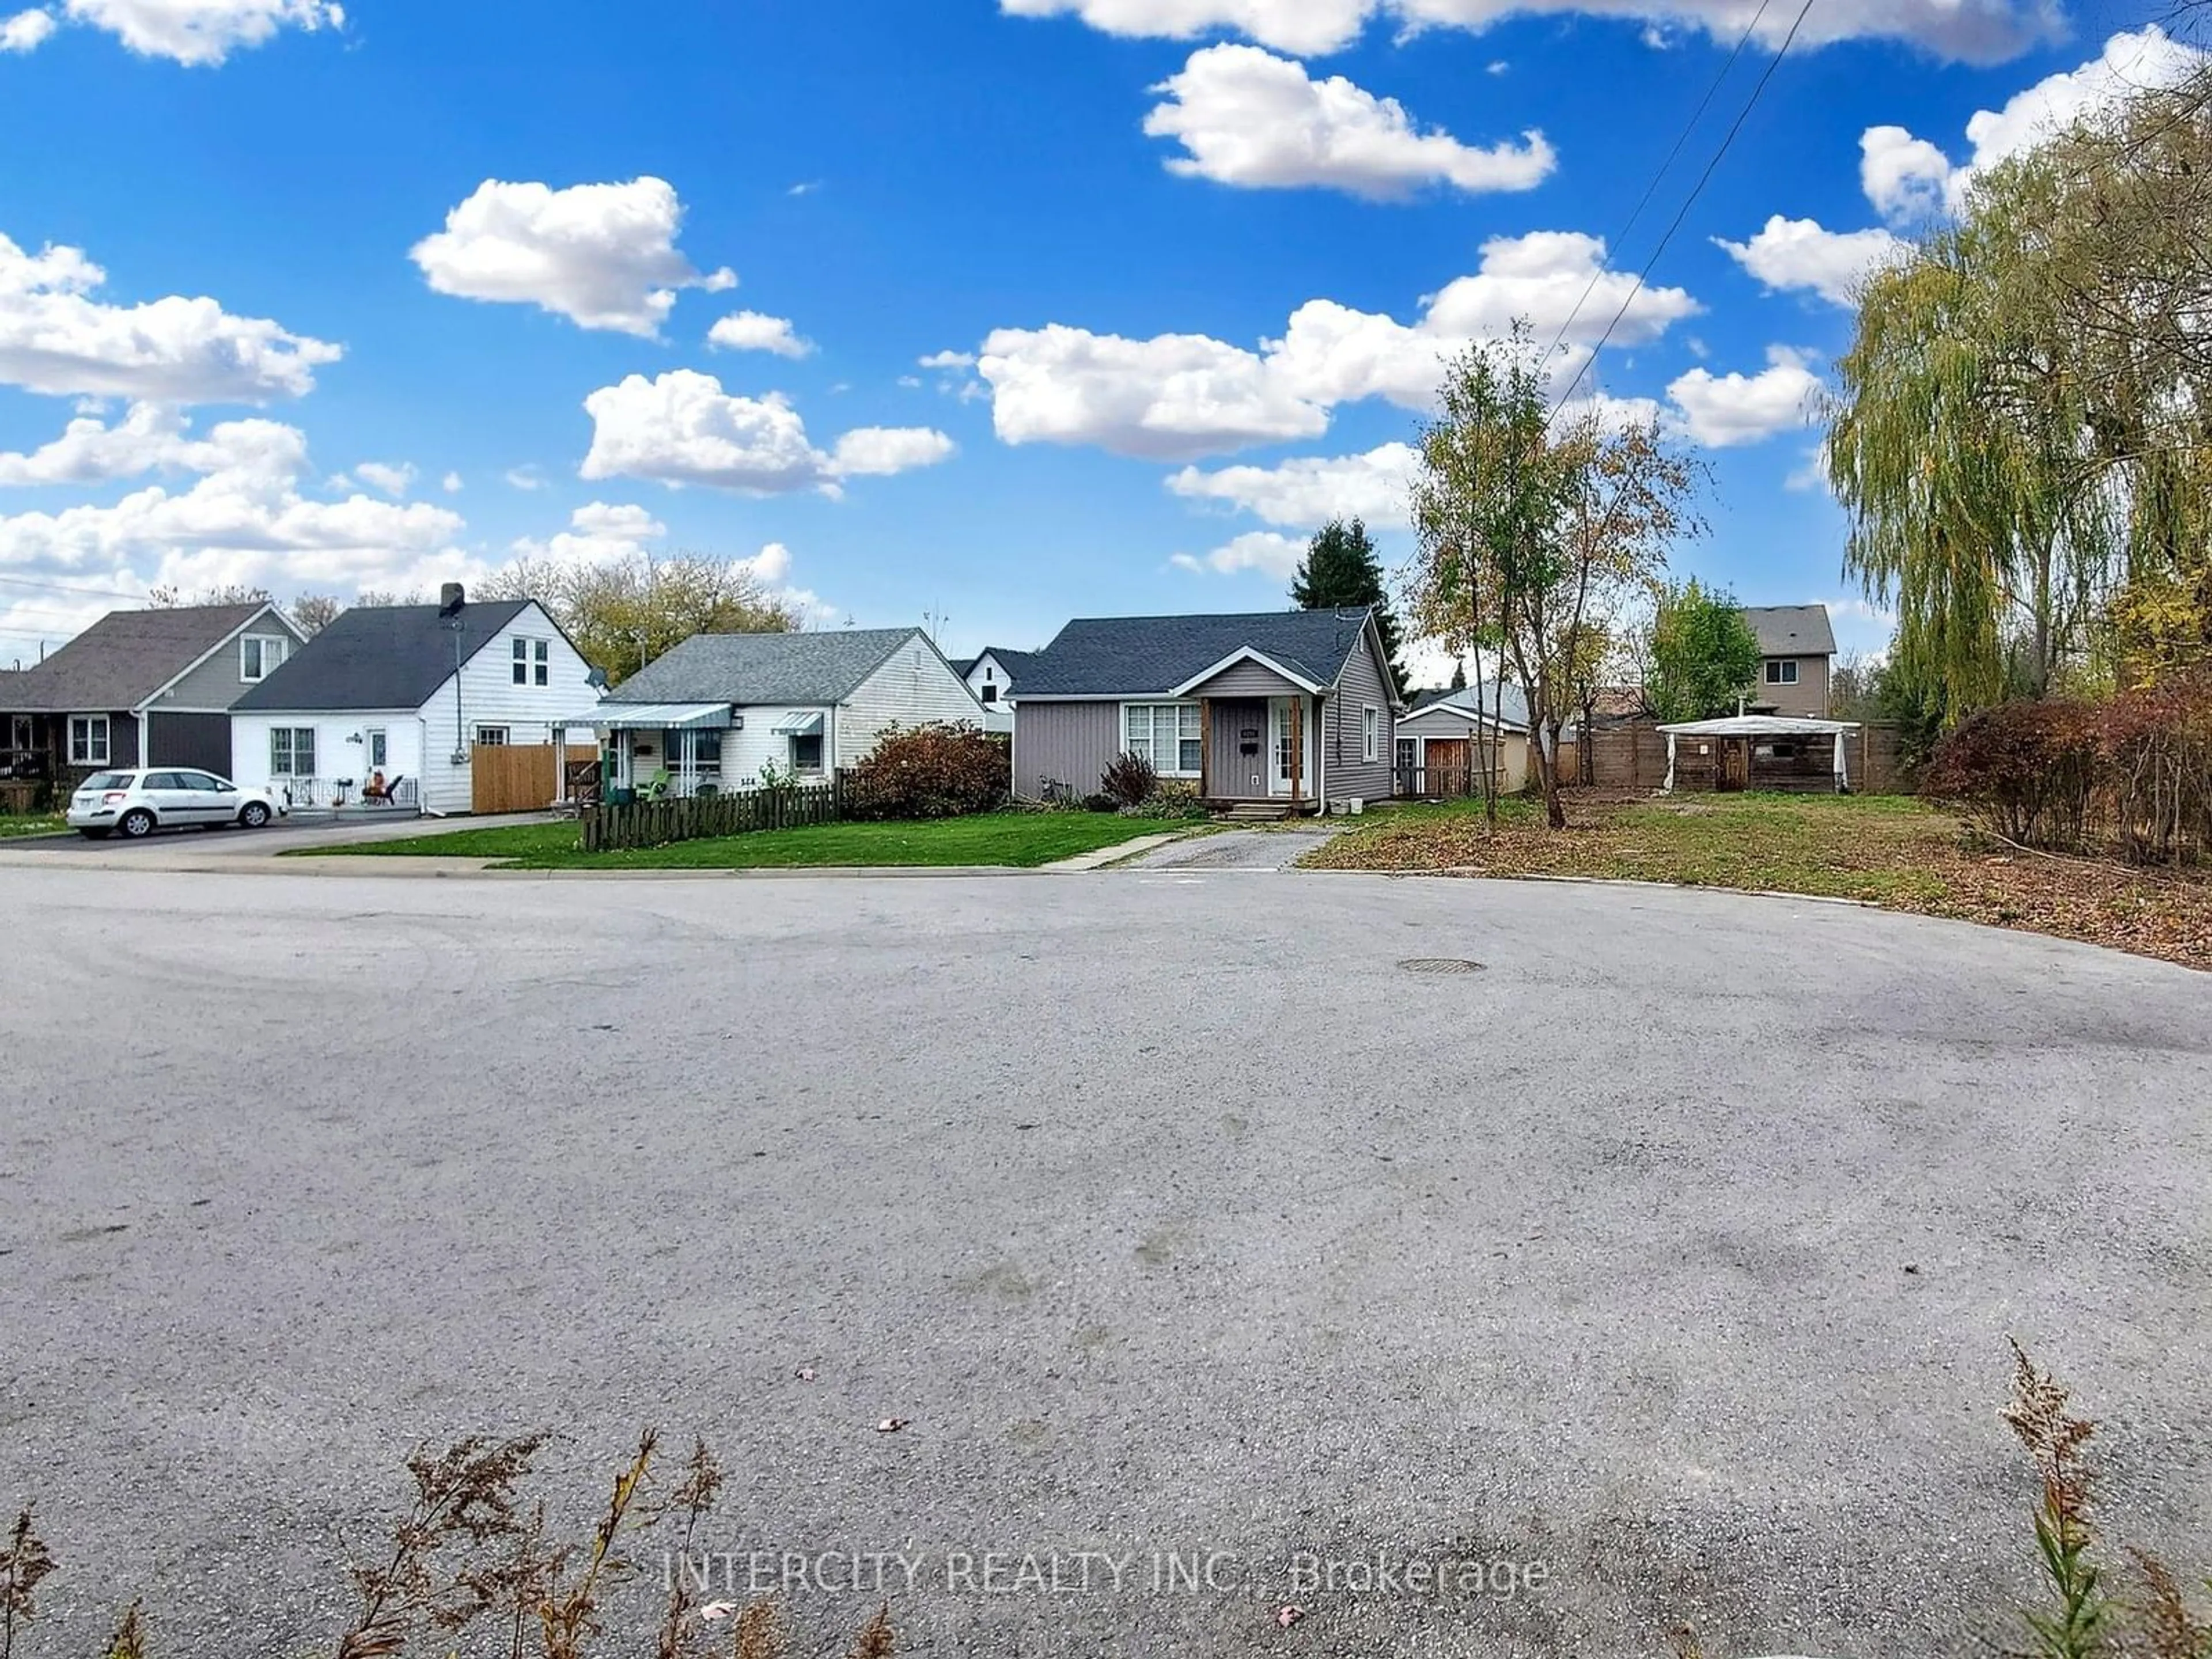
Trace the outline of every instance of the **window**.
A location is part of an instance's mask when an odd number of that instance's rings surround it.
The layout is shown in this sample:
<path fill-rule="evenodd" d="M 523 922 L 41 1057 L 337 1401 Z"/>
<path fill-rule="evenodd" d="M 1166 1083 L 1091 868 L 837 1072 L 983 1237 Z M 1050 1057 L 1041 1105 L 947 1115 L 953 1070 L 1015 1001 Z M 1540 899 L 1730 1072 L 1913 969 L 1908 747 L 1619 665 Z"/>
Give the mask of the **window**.
<path fill-rule="evenodd" d="M 270 774 L 273 778 L 313 778 L 316 766 L 316 734 L 313 728 L 270 728 Z"/>
<path fill-rule="evenodd" d="M 793 735 L 790 739 L 790 756 L 793 769 L 802 772 L 821 772 L 823 765 L 823 737 L 821 732 L 803 735 Z"/>
<path fill-rule="evenodd" d="M 701 729 L 693 733 L 695 763 L 698 767 L 719 769 L 721 763 L 724 734 L 720 729 Z M 663 752 L 672 759 L 680 757 L 682 751 L 682 733 L 677 730 L 668 730 L 662 733 Z"/>
<path fill-rule="evenodd" d="M 513 641 L 512 680 L 514 684 L 546 686 L 550 682 L 550 641 L 517 638 Z"/>
<path fill-rule="evenodd" d="M 1159 776 L 1199 777 L 1202 769 L 1201 709 L 1195 704 L 1131 704 L 1124 708 L 1124 749 L 1146 757 Z"/>
<path fill-rule="evenodd" d="M 1799 665 L 1796 659 L 1774 659 L 1766 660 L 1765 666 L 1765 682 L 1771 686 L 1785 686 L 1797 684 L 1799 676 Z"/>
<path fill-rule="evenodd" d="M 182 780 L 182 787 L 191 790 L 208 793 L 228 793 L 234 787 L 225 781 L 204 772 L 187 771 L 176 775 Z"/>
<path fill-rule="evenodd" d="M 984 705 L 988 706 L 995 704 L 998 699 L 999 689 L 995 684 L 987 681 L 980 690 L 980 700 Z"/>
<path fill-rule="evenodd" d="M 70 763 L 78 766 L 106 766 L 110 761 L 110 717 L 104 715 L 71 716 L 69 724 Z"/>
<path fill-rule="evenodd" d="M 386 731 L 380 729 L 371 729 L 366 734 L 366 744 L 368 763 L 372 770 L 380 770 L 388 764 L 388 741 Z"/>
<path fill-rule="evenodd" d="M 150 772 L 145 775 L 142 787 L 147 791 L 185 791 L 193 787 L 185 782 L 182 775 L 173 772 Z"/>
<path fill-rule="evenodd" d="M 99 773 L 88 777 L 81 787 L 91 791 L 125 790 L 133 787 L 137 775 L 128 771 L 112 771 Z"/>
<path fill-rule="evenodd" d="M 282 636 L 246 635 L 240 640 L 240 679 L 247 683 L 258 683 L 273 672 L 288 659 L 289 641 Z"/>
<path fill-rule="evenodd" d="M 1401 738 L 1395 740 L 1395 748 L 1396 770 L 1402 775 L 1410 775 L 1417 767 L 1415 739 Z"/>
<path fill-rule="evenodd" d="M 509 728 L 504 726 L 480 726 L 476 728 L 474 741 L 479 746 L 507 746 L 510 739 Z"/>
<path fill-rule="evenodd" d="M 1371 763 L 1379 758 L 1380 746 L 1381 711 L 1374 706 L 1364 706 L 1363 710 L 1363 762 Z"/>

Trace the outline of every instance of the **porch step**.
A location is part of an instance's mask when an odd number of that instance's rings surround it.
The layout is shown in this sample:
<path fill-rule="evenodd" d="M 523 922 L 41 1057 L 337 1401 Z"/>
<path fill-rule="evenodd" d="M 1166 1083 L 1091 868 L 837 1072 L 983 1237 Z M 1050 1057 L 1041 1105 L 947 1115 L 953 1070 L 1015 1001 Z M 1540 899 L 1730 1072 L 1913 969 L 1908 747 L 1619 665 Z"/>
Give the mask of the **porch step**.
<path fill-rule="evenodd" d="M 1217 815 L 1225 821 L 1235 823 L 1269 823 L 1284 821 L 1291 815 L 1290 805 L 1266 802 L 1241 802 L 1231 805 L 1225 812 Z"/>

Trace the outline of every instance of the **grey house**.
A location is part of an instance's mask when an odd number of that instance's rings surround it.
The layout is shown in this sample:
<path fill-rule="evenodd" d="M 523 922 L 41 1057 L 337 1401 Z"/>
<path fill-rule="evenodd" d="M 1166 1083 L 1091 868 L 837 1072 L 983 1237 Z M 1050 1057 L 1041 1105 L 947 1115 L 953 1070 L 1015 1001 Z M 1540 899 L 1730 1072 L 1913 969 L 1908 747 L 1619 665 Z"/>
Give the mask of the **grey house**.
<path fill-rule="evenodd" d="M 1162 778 L 1195 782 L 1206 800 L 1224 806 L 1257 801 L 1309 812 L 1332 800 L 1389 798 L 1399 703 L 1392 690 L 1386 652 L 1371 612 L 1364 609 L 1074 620 L 1028 662 L 1018 685 L 1013 758 L 1016 793 L 1034 799 L 1058 787 L 1082 796 L 1097 792 L 1105 768 L 1124 750 L 1145 755 Z"/>
<path fill-rule="evenodd" d="M 34 667 L 8 678 L 0 689 L 0 767 L 17 774 L 70 781 L 108 767 L 179 766 L 228 774 L 232 762 L 231 712 L 234 704 L 304 645 L 306 636 L 280 609 L 265 602 L 111 612 Z"/>
<path fill-rule="evenodd" d="M 1763 660 L 1760 676 L 1751 690 L 1749 713 L 1820 720 L 1829 714 L 1832 686 L 1832 664 L 1838 649 L 1825 605 L 1745 608 L 1743 613 L 1758 641 Z"/>

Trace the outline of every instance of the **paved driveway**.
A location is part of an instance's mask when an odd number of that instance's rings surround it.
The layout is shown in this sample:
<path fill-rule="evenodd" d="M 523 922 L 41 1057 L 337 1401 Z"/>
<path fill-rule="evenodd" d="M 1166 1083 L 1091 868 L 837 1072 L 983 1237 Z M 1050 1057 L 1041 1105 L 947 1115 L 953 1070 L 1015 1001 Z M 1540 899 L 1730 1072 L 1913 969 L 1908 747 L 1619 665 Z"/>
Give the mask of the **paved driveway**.
<path fill-rule="evenodd" d="M 556 1492 L 580 1520 L 637 1425 L 708 1435 L 735 1474 L 703 1549 L 909 1553 L 916 1587 L 889 1586 L 907 1651 L 1356 1654 L 1654 1653 L 1686 1616 L 1716 1654 L 1948 1655 L 2003 1638 L 2028 1578 L 2030 1481 L 1996 1420 L 2011 1333 L 2063 1370 L 2107 1423 L 2108 1525 L 2203 1570 L 2212 1550 L 2212 1028 L 2206 977 L 2057 942 L 1838 907 L 1688 893 L 1322 876 L 557 884 L 100 873 L 0 868 L 9 935 L 0 1050 L 0 1501 L 35 1493 L 59 1558 L 39 1654 L 92 1651 L 116 1605 L 144 1592 L 162 1653 L 248 1656 L 330 1650 L 345 1543 L 364 1549 L 417 1440 L 550 1425 Z M 852 1628 L 878 1598 L 851 1578 L 793 1594 L 804 1652 Z M 1399 1569 L 1407 1556 L 1486 1563 L 1484 1590 L 1420 1591 Z M 983 1567 L 990 1550 L 1055 1559 L 1060 1589 Z M 1300 1551 L 1340 1563 L 1334 1590 L 1292 1576 Z M 1081 1552 L 1135 1560 L 1115 1586 Z M 1212 1563 L 1193 1590 L 1167 1561 Z"/>
<path fill-rule="evenodd" d="M 0 840 L 0 865 L 46 866 L 49 860 L 62 860 L 97 867 L 199 869 L 229 860 L 270 858 L 294 848 L 406 838 L 451 830 L 541 822 L 549 815 L 535 813 L 441 820 L 395 813 L 296 813 L 262 830 L 248 831 L 228 826 L 159 832 L 138 841 L 89 839 L 71 832 L 54 836 Z"/>

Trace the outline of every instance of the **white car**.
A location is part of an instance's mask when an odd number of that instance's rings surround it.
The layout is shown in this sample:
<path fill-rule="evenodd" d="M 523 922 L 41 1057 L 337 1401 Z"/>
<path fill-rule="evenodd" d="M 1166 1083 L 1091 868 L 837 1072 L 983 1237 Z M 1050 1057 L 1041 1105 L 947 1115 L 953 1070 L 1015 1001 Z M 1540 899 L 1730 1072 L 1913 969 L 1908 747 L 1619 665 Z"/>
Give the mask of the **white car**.
<path fill-rule="evenodd" d="M 72 795 L 65 816 L 66 823 L 89 838 L 105 838 L 114 833 L 136 840 L 162 829 L 228 825 L 258 830 L 286 813 L 287 806 L 265 790 L 246 788 L 209 772 L 183 769 L 104 771 L 88 778 Z"/>

